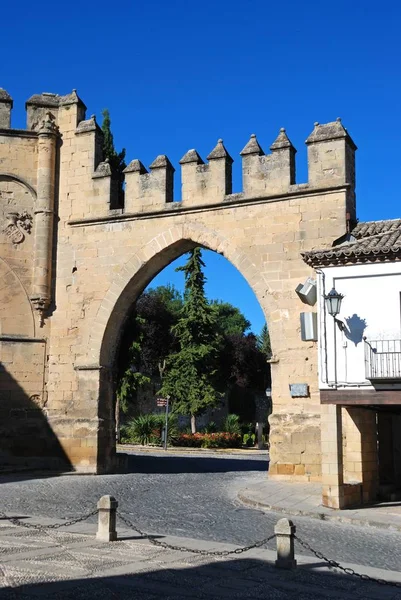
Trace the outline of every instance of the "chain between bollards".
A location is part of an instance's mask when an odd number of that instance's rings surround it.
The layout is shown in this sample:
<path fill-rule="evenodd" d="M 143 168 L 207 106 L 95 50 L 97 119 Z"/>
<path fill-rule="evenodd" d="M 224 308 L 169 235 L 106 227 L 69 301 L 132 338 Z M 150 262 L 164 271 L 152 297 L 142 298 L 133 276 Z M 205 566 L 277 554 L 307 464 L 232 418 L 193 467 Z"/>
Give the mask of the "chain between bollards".
<path fill-rule="evenodd" d="M 327 563 L 329 567 L 337 569 L 350 576 L 354 576 L 364 581 L 372 582 L 382 585 L 400 588 L 401 583 L 388 581 L 357 572 L 349 567 L 343 567 L 339 562 L 329 559 L 322 553 L 316 550 L 296 535 L 296 527 L 291 520 L 284 518 L 279 520 L 275 526 L 273 534 L 252 544 L 232 550 L 211 551 L 191 548 L 170 544 L 160 541 L 153 535 L 144 532 L 121 513 L 117 513 L 118 503 L 114 496 L 106 495 L 101 497 L 95 509 L 85 515 L 70 519 L 64 522 L 45 525 L 25 522 L 16 517 L 10 517 L 0 511 L 0 518 L 10 521 L 14 525 L 28 529 L 43 530 L 53 530 L 83 522 L 92 516 L 98 514 L 98 529 L 96 535 L 96 539 L 103 542 L 112 542 L 118 539 L 116 527 L 117 516 L 131 529 L 157 547 L 208 556 L 222 557 L 232 555 L 237 555 L 255 548 L 261 548 L 276 537 L 277 549 L 277 558 L 275 562 L 276 567 L 282 569 L 294 569 L 297 565 L 295 554 L 295 540 L 306 550 Z"/>

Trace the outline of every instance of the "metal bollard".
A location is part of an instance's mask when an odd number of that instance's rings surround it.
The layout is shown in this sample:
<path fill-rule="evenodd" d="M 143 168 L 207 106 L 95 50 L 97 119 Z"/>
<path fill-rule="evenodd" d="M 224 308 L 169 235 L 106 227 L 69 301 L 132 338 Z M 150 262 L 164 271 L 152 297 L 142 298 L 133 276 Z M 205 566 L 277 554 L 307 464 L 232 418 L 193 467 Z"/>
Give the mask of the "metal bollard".
<path fill-rule="evenodd" d="M 108 542 L 117 540 L 116 521 L 116 512 L 118 505 L 118 501 L 112 496 L 106 495 L 101 497 L 97 504 L 98 512 L 98 528 L 96 538 L 101 541 Z"/>
<path fill-rule="evenodd" d="M 276 567 L 284 569 L 291 569 L 296 567 L 297 563 L 294 554 L 294 536 L 296 532 L 296 527 L 290 519 L 282 518 L 277 523 L 274 530 L 277 542 L 277 560 L 274 562 Z"/>

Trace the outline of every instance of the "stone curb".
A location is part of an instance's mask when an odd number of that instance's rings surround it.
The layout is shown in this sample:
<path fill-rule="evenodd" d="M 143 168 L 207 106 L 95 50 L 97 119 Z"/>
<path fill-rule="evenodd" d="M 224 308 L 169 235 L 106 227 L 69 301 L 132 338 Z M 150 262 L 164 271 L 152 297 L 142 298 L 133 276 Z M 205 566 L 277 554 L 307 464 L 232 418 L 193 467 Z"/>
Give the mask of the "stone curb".
<path fill-rule="evenodd" d="M 348 517 L 337 514 L 333 514 L 330 512 L 296 509 L 289 507 L 276 506 L 250 498 L 243 491 L 239 491 L 237 495 L 238 499 L 244 504 L 256 508 L 270 511 L 289 516 L 296 516 L 313 518 L 318 520 L 327 521 L 334 521 L 342 523 L 355 525 L 363 527 L 370 527 L 396 531 L 401 531 L 401 522 L 397 524 L 369 519 L 364 518 Z"/>
<path fill-rule="evenodd" d="M 214 454 L 244 455 L 255 456 L 268 456 L 268 450 L 250 449 L 226 449 L 222 448 L 218 449 L 208 449 L 185 447 L 172 447 L 167 449 L 167 452 L 160 447 L 145 447 L 136 445 L 122 444 L 118 444 L 118 452 L 133 450 L 140 452 L 147 453 L 159 452 L 168 455 L 168 453 L 197 454 L 201 455 Z"/>

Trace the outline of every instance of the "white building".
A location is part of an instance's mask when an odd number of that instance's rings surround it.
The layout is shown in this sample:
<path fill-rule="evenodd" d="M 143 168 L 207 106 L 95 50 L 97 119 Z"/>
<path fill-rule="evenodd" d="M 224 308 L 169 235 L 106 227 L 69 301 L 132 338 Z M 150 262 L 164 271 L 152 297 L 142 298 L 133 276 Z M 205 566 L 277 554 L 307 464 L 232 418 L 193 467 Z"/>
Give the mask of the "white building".
<path fill-rule="evenodd" d="M 316 269 L 318 292 L 319 385 L 322 408 L 322 447 L 323 497 L 325 505 L 339 507 L 370 501 L 378 497 L 395 498 L 396 489 L 401 489 L 401 219 L 395 220 L 358 223 L 354 229 L 330 249 L 308 252 L 303 255 L 305 261 Z M 329 314 L 325 298 L 333 288 L 343 296 L 339 313 L 334 317 Z"/>

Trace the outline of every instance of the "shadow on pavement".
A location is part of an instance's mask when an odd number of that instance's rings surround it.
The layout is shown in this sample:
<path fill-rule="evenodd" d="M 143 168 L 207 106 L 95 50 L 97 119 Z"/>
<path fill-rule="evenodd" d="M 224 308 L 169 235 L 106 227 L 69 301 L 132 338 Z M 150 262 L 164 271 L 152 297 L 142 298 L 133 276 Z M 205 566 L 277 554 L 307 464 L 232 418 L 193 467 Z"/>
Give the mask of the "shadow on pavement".
<path fill-rule="evenodd" d="M 299 600 L 348 599 L 355 597 L 366 600 L 401 599 L 401 590 L 397 593 L 396 589 L 365 582 L 346 575 L 312 572 L 310 568 L 321 566 L 313 564 L 290 571 L 279 570 L 264 561 L 255 559 L 227 560 L 223 562 L 203 559 L 203 564 L 187 564 L 177 567 L 178 557 L 173 565 L 155 569 L 145 561 L 117 566 L 119 559 L 116 555 L 113 566 L 112 559 L 100 569 L 105 574 L 101 577 L 96 577 L 89 564 L 72 565 L 68 572 L 73 576 L 69 580 L 53 567 L 47 575 L 51 582 L 46 581 L 46 564 L 42 571 L 34 561 L 20 562 L 21 571 L 16 564 L 11 568 L 3 567 L 3 586 L 0 590 L 0 598 L 5 600 L 19 598 L 56 598 L 60 600 L 87 600 L 115 598 L 121 600 L 179 600 L 187 598 L 218 600 L 226 598 L 261 600 L 271 599 L 278 600 L 295 599 Z M 72 578 L 78 569 L 82 574 L 80 578 Z M 106 574 L 108 569 L 116 573 Z M 159 556 L 159 561 L 163 562 L 163 556 Z"/>
<path fill-rule="evenodd" d="M 220 458 L 201 456 L 186 457 L 178 456 L 148 456 L 136 454 L 119 454 L 121 467 L 119 472 L 126 473 L 148 473 L 152 474 L 169 473 L 173 474 L 184 473 L 215 473 L 238 472 L 267 472 L 269 464 L 268 459 L 258 460 L 253 460 L 230 458 Z"/>

